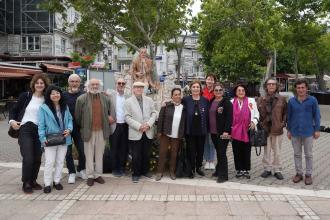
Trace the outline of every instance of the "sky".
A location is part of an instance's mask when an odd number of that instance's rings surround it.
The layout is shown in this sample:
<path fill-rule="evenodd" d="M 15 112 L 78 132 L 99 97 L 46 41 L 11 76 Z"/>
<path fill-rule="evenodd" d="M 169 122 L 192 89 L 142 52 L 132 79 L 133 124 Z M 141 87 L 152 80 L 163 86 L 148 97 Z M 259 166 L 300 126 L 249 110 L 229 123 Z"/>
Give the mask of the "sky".
<path fill-rule="evenodd" d="M 193 16 L 198 15 L 196 14 L 200 11 L 201 1 L 199 0 L 195 0 L 194 4 L 192 6 L 192 12 Z"/>

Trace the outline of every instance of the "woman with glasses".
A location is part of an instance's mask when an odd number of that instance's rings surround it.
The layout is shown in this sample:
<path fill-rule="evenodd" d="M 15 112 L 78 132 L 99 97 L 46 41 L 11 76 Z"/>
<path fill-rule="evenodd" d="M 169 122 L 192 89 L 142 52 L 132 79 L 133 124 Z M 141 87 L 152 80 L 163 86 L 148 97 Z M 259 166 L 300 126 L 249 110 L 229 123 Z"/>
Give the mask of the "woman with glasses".
<path fill-rule="evenodd" d="M 217 177 L 217 182 L 220 183 L 224 182 L 228 180 L 228 165 L 226 153 L 230 137 L 231 132 L 232 120 L 232 112 L 233 114 L 232 103 L 228 99 L 224 97 L 224 88 L 222 84 L 216 82 L 214 89 L 214 97 L 211 101 L 209 112 L 209 128 L 212 140 L 216 150 L 217 156 L 217 160 L 218 162 L 216 166 L 216 170 L 213 176 Z"/>
<path fill-rule="evenodd" d="M 245 85 L 239 84 L 233 89 L 235 96 L 233 100 L 233 119 L 231 136 L 232 138 L 232 145 L 234 157 L 234 161 L 236 172 L 236 177 L 238 178 L 243 176 L 250 180 L 250 176 L 249 172 L 251 168 L 251 146 L 249 140 L 249 129 L 254 129 L 258 122 L 259 118 L 259 114 L 256 103 L 255 99 L 247 97 L 247 89 Z"/>

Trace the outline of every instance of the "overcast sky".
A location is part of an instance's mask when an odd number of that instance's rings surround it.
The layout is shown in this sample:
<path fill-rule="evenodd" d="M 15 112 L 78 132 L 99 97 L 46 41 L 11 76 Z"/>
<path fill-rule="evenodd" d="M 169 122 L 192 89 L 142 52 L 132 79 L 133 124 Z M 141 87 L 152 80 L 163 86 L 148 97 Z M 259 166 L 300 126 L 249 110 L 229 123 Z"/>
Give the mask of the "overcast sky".
<path fill-rule="evenodd" d="M 192 7 L 192 10 L 193 16 L 197 15 L 197 14 L 200 10 L 201 3 L 200 0 L 195 0 L 195 2 Z"/>

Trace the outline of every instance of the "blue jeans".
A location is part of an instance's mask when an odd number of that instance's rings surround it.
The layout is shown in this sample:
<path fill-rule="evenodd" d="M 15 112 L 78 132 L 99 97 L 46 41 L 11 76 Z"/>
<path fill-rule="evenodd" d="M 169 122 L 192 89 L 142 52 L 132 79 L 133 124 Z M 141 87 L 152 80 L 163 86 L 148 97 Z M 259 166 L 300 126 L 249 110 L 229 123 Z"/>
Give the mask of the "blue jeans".
<path fill-rule="evenodd" d="M 209 132 L 206 136 L 205 140 L 204 149 L 204 158 L 206 161 L 213 162 L 215 158 L 215 148 L 213 143 L 211 139 L 211 135 Z"/>

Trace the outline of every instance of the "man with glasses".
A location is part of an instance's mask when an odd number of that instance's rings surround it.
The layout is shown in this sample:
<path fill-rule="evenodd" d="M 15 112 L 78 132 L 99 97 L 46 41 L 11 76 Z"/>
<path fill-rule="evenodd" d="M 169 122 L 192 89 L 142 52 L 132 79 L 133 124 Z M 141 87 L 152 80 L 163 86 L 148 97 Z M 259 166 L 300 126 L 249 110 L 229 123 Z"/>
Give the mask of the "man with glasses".
<path fill-rule="evenodd" d="M 110 135 L 111 152 L 112 164 L 112 174 L 117 177 L 121 177 L 125 172 L 125 168 L 128 152 L 128 126 L 125 121 L 124 105 L 125 101 L 128 97 L 128 96 L 124 94 L 125 86 L 125 81 L 122 77 L 116 80 L 116 90 L 107 90 L 106 94 L 110 95 L 113 108 L 111 108 L 111 116 L 109 117 L 110 127 L 111 128 Z"/>
<path fill-rule="evenodd" d="M 284 97 L 278 94 L 280 86 L 275 78 L 270 78 L 265 81 L 264 86 L 265 92 L 266 92 L 265 96 L 259 98 L 257 103 L 260 116 L 260 122 L 262 126 L 268 133 L 267 144 L 264 149 L 264 156 L 262 161 L 264 169 L 264 171 L 261 175 L 261 177 L 266 178 L 272 175 L 272 171 L 274 171 L 274 175 L 277 179 L 282 180 L 284 178 L 281 172 L 282 167 L 281 166 L 280 156 L 283 134 L 283 129 L 286 125 L 287 111 L 287 103 Z"/>
<path fill-rule="evenodd" d="M 75 117 L 73 117 L 73 130 L 71 134 L 76 148 L 78 153 L 78 160 L 77 173 L 75 168 L 74 161 L 72 155 L 72 145 L 68 146 L 66 157 L 66 163 L 69 173 L 68 184 L 74 184 L 75 182 L 76 176 L 84 179 L 88 179 L 85 171 L 85 162 L 84 145 L 76 122 Z M 79 96 L 83 94 L 83 93 L 80 89 L 81 80 L 79 75 L 75 74 L 71 74 L 68 79 L 68 91 L 64 92 L 63 95 L 66 101 L 70 111 L 71 115 L 74 116 L 76 100 Z"/>

